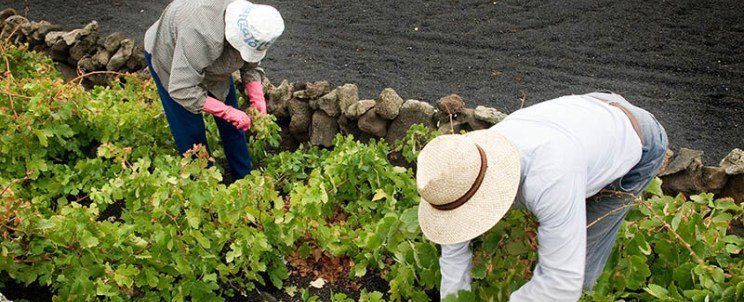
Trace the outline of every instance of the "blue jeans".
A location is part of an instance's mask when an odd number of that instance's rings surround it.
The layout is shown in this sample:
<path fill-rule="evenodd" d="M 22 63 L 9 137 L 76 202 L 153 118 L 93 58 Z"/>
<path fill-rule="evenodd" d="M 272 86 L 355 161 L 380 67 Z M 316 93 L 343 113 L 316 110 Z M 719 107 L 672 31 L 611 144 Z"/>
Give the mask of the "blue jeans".
<path fill-rule="evenodd" d="M 196 144 L 200 144 L 208 148 L 205 123 L 202 115 L 193 113 L 189 111 L 172 99 L 168 92 L 164 87 L 158 75 L 154 72 L 150 53 L 145 53 L 146 60 L 154 82 L 157 88 L 169 126 L 175 140 L 176 146 L 180 154 L 184 154 Z M 237 179 L 242 178 L 252 170 L 252 164 L 250 155 L 248 151 L 245 133 L 226 121 L 219 118 L 214 117 L 221 139 L 231 173 Z M 231 88 L 225 101 L 227 105 L 238 108 L 237 95 L 234 85 L 231 80 Z"/>
<path fill-rule="evenodd" d="M 587 229 L 587 247 L 584 286 L 584 290 L 591 290 L 600 276 L 614 245 L 620 225 L 632 207 L 625 206 L 633 203 L 636 196 L 640 195 L 648 184 L 657 174 L 663 162 L 668 146 L 668 139 L 664 129 L 652 114 L 623 100 L 619 100 L 618 102 L 629 110 L 637 120 L 644 137 L 642 151 L 642 157 L 638 164 L 625 175 L 606 187 L 607 190 L 624 192 L 629 194 L 607 194 L 599 193 L 586 201 L 587 223 L 597 222 Z M 614 101 L 618 98 L 615 96 L 604 98 Z M 598 219 L 610 212 L 608 216 L 596 221 Z"/>

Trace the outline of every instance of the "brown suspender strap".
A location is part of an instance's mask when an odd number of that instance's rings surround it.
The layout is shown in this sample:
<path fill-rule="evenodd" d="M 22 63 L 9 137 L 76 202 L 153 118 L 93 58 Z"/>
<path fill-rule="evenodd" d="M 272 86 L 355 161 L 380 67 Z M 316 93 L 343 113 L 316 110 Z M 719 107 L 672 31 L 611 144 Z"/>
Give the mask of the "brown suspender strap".
<path fill-rule="evenodd" d="M 597 99 L 611 106 L 621 109 L 626 116 L 627 116 L 630 121 L 633 128 L 643 144 L 644 140 L 644 137 L 639 124 L 637 120 L 633 114 L 625 107 L 618 103 L 595 97 Z"/>
<path fill-rule="evenodd" d="M 608 104 L 615 107 L 616 107 L 622 110 L 629 119 L 634 129 L 638 136 L 641 140 L 641 142 L 644 142 L 644 137 L 639 124 L 637 120 L 633 114 L 625 107 L 616 102 L 612 102 Z"/>
<path fill-rule="evenodd" d="M 472 186 L 463 196 L 452 202 L 446 204 L 438 205 L 431 204 L 432 207 L 438 210 L 444 211 L 448 211 L 456 209 L 463 205 L 473 197 L 479 189 L 484 179 L 487 170 L 488 164 L 486 154 L 480 146 L 476 145 L 477 148 L 480 154 L 481 161 L 481 165 L 479 173 L 474 182 Z"/>

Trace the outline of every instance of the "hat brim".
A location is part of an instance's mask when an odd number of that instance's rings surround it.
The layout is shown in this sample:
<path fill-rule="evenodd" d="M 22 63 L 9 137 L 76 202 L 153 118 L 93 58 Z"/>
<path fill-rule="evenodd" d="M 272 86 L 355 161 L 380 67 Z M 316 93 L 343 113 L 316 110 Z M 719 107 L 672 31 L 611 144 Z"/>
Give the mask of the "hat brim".
<path fill-rule="evenodd" d="M 511 142 L 495 130 L 481 130 L 468 133 L 464 135 L 482 148 L 486 154 L 488 162 L 486 174 L 480 188 L 470 200 L 458 208 L 448 211 L 437 210 L 422 198 L 418 210 L 419 224 L 426 238 L 438 244 L 451 244 L 464 242 L 472 239 L 484 233 L 493 227 L 506 213 L 510 209 L 518 190 L 520 179 L 520 160 L 518 152 Z"/>
<path fill-rule="evenodd" d="M 257 63 L 259 62 L 265 57 L 267 50 L 258 51 L 249 47 L 245 47 L 239 50 L 241 57 L 245 62 L 253 63 Z"/>

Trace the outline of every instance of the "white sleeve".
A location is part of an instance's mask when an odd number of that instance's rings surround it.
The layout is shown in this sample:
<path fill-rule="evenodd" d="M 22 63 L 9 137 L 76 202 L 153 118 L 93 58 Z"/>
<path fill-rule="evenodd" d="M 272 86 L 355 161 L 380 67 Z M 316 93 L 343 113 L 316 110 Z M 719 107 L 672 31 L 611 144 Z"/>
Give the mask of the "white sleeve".
<path fill-rule="evenodd" d="M 585 205 L 586 177 L 584 173 L 547 173 L 535 182 L 539 187 L 530 194 L 527 207 L 535 214 L 539 222 L 538 235 L 538 263 L 534 270 L 532 279 L 518 290 L 511 294 L 510 301 L 577 301 L 581 296 L 584 274 L 586 247 L 586 222 Z"/>
<path fill-rule="evenodd" d="M 449 295 L 456 294 L 461 290 L 471 290 L 471 276 L 470 272 L 472 267 L 472 253 L 469 247 L 470 240 L 466 242 L 446 245 L 441 245 L 442 254 L 439 261 L 442 278 L 441 281 L 440 298 L 443 299 Z"/>

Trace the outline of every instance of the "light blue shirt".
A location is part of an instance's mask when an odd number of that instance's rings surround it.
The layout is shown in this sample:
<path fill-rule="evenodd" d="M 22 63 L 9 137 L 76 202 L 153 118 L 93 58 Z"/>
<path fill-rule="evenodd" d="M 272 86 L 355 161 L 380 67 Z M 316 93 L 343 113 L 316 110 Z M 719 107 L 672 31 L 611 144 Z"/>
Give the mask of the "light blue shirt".
<path fill-rule="evenodd" d="M 522 168 L 520 186 L 515 206 L 525 208 L 534 214 L 539 221 L 538 234 L 538 261 L 531 280 L 511 295 L 510 301 L 577 301 L 581 295 L 584 272 L 586 248 L 586 221 L 585 200 L 632 169 L 641 160 L 642 144 L 627 116 L 619 109 L 602 102 L 589 95 L 572 95 L 550 100 L 515 112 L 489 131 L 497 131 L 507 137 L 519 151 Z M 442 274 L 441 287 L 441 297 L 470 289 L 472 257 L 468 242 L 442 246 L 440 265 Z M 614 94 L 612 98 L 622 98 Z"/>

